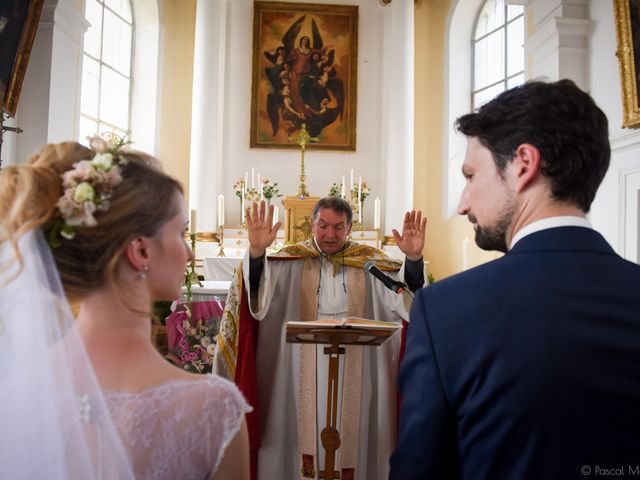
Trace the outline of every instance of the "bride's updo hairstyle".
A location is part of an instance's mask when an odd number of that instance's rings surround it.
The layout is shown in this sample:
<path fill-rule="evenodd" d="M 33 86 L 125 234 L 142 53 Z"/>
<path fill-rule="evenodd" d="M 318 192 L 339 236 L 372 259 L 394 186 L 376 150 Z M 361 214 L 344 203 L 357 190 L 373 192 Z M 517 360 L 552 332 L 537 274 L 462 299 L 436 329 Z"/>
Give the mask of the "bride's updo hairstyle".
<path fill-rule="evenodd" d="M 121 159 L 119 166 L 122 179 L 113 189 L 106 210 L 93 213 L 97 224 L 93 226 L 82 225 L 75 227 L 72 239 L 58 234 L 59 244 L 51 249 L 67 294 L 72 298 L 80 298 L 108 282 L 117 288 L 118 265 L 126 247 L 131 241 L 140 236 L 150 237 L 157 233 L 161 226 L 177 213 L 172 203 L 175 193 L 182 193 L 182 187 L 178 182 L 161 171 L 158 161 L 144 153 L 119 150 L 115 155 Z M 64 191 L 61 175 L 71 170 L 77 162 L 93 159 L 97 152 L 74 142 L 46 145 L 40 153 L 30 158 L 27 165 L 7 167 L 0 172 L 0 242 L 9 241 L 13 244 L 17 254 L 17 242 L 20 237 L 31 230 L 40 228 L 46 237 L 60 220 L 57 203 Z"/>

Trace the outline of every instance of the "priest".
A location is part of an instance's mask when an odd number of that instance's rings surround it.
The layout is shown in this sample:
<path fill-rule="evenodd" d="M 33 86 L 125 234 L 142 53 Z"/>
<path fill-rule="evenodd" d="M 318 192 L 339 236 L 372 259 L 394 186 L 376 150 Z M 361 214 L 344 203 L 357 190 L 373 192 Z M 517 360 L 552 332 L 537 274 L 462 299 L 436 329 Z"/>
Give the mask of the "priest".
<path fill-rule="evenodd" d="M 324 454 L 320 433 L 326 422 L 326 386 L 328 359 L 321 346 L 286 344 L 284 324 L 289 320 L 306 321 L 327 318 L 359 317 L 407 324 L 409 316 L 401 296 L 390 290 L 364 270 L 365 262 L 373 262 L 377 267 L 415 291 L 424 285 L 424 263 L 422 257 L 425 239 L 426 221 L 419 212 L 412 211 L 405 214 L 402 231 L 393 230 L 396 243 L 405 256 L 404 262 L 393 260 L 380 250 L 348 240 L 353 220 L 352 208 L 340 197 L 325 197 L 314 206 L 311 220 L 313 237 L 309 240 L 285 247 L 275 254 L 267 256 L 266 249 L 275 239 L 280 223 L 273 224 L 273 205 L 266 211 L 264 202 L 252 205 L 246 212 L 249 247 L 232 283 L 217 340 L 213 371 L 236 382 L 254 408 L 247 418 L 252 449 L 252 478 L 256 480 L 306 478 L 318 478 L 318 471 L 324 469 Z M 388 459 L 395 445 L 397 425 L 396 381 L 403 334 L 397 333 L 380 347 L 347 346 L 345 355 L 340 358 L 339 413 L 337 425 L 341 440 L 336 467 L 342 478 L 380 480 L 388 478 Z"/>

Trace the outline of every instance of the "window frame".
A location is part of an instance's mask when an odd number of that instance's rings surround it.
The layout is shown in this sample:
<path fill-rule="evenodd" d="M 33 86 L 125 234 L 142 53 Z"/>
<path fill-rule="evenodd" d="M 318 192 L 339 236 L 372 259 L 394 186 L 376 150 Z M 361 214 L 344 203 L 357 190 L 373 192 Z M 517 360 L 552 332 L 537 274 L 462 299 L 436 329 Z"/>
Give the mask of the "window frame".
<path fill-rule="evenodd" d="M 508 18 L 509 0 L 499 0 L 503 3 L 504 15 L 504 21 L 499 25 L 490 31 L 486 32 L 480 37 L 476 38 L 476 34 L 481 14 L 488 2 L 493 0 L 484 0 L 477 10 L 473 26 L 471 38 L 471 92 L 470 104 L 473 111 L 481 105 L 476 105 L 475 99 L 477 95 L 498 85 L 502 84 L 502 91 L 507 90 L 509 81 L 521 75 L 525 79 L 525 60 L 523 57 L 523 68 L 512 75 L 508 75 L 509 67 L 508 26 L 521 18 L 523 19 L 523 28 L 522 37 L 525 38 L 524 25 L 524 19 L 525 7 L 520 14 L 511 19 Z M 502 77 L 495 82 L 489 83 L 481 88 L 476 88 L 476 45 L 481 41 L 497 34 L 502 29 L 503 43 L 504 69 Z M 524 47 L 522 47 L 524 58 Z"/>
<path fill-rule="evenodd" d="M 136 20 L 134 4 L 132 0 L 127 0 L 131 15 L 130 21 L 125 18 L 106 4 L 106 0 L 92 0 L 97 2 L 101 8 L 100 41 L 100 57 L 98 58 L 88 52 L 85 47 L 84 39 L 83 37 L 82 54 L 83 63 L 88 58 L 98 63 L 99 72 L 98 76 L 97 103 L 97 118 L 89 115 L 83 111 L 81 101 L 79 111 L 80 123 L 84 118 L 96 124 L 97 128 L 95 134 L 104 133 L 103 128 L 108 129 L 120 136 L 124 135 L 129 139 L 132 134 L 132 118 L 134 87 L 135 81 L 134 74 L 135 70 L 136 46 Z M 130 50 L 130 56 L 128 64 L 128 75 L 123 74 L 114 66 L 104 61 L 104 54 L 103 47 L 105 35 L 105 10 L 107 10 L 130 27 L 130 37 L 131 41 Z M 103 84 L 103 69 L 105 68 L 128 81 L 127 118 L 126 130 L 123 126 L 110 123 L 105 121 L 101 115 L 101 99 Z M 84 82 L 81 77 L 81 89 Z M 85 10 L 87 5 L 85 1 Z"/>

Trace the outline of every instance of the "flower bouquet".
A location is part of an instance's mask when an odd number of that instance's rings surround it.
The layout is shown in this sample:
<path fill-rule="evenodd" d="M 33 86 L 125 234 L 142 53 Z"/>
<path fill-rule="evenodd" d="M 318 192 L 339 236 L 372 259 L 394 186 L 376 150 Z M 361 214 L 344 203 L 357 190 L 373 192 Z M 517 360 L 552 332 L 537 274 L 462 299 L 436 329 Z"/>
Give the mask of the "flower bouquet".
<path fill-rule="evenodd" d="M 246 193 L 246 183 L 244 178 L 240 178 L 234 183 L 233 187 L 235 194 L 239 199 L 240 203 L 240 223 L 243 224 L 244 214 L 244 197 Z"/>
<path fill-rule="evenodd" d="M 333 197 L 342 197 L 343 185 L 342 183 L 333 182 L 328 194 L 328 196 Z"/>
<path fill-rule="evenodd" d="M 262 182 L 262 193 L 268 204 L 270 204 L 271 199 L 274 197 L 279 197 L 284 196 L 280 193 L 277 182 L 272 182 L 268 179 L 265 178 Z"/>
<path fill-rule="evenodd" d="M 166 318 L 169 353 L 166 357 L 175 364 L 189 372 L 196 373 L 210 373 L 212 369 L 213 357 L 215 346 L 215 339 L 219 326 L 218 322 L 223 310 L 222 302 L 201 302 L 193 303 L 192 284 L 195 271 L 188 269 L 186 275 L 186 302 L 177 304 L 174 312 Z"/>
<path fill-rule="evenodd" d="M 361 208 L 365 200 L 371 193 L 371 189 L 366 181 L 363 180 L 359 183 L 354 183 L 351 189 L 351 204 L 355 220 L 354 224 L 355 223 L 361 226 L 364 224 Z"/>
<path fill-rule="evenodd" d="M 249 203 L 258 202 L 260 201 L 260 194 L 258 190 L 254 188 L 251 188 L 246 191 L 245 198 L 245 200 L 249 202 Z"/>
<path fill-rule="evenodd" d="M 361 184 L 354 183 L 351 190 L 351 196 L 352 200 L 356 205 L 360 202 L 364 202 L 371 192 L 371 189 L 366 181 L 362 180 Z M 358 198 L 358 192 L 360 186 L 360 198 Z"/>
<path fill-rule="evenodd" d="M 201 319 L 194 322 L 189 314 L 177 328 L 182 337 L 178 342 L 178 354 L 183 369 L 192 373 L 210 373 L 212 369 L 213 356 L 215 347 L 215 336 L 218 330 L 216 323 Z"/>

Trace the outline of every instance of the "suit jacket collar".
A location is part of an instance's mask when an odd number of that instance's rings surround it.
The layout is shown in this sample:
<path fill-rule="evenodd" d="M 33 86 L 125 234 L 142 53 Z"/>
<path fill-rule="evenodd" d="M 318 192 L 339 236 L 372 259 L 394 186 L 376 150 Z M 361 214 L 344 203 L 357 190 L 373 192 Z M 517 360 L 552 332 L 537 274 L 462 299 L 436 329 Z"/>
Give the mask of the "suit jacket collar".
<path fill-rule="evenodd" d="M 564 251 L 587 251 L 605 254 L 616 254 L 601 234 L 594 230 L 589 228 L 569 226 L 558 227 L 542 230 L 528 235 L 517 242 L 515 246 L 508 253 L 508 255 L 512 254 L 527 253 L 535 251 L 557 252 Z"/>

